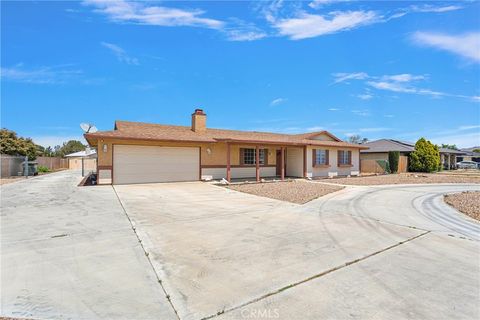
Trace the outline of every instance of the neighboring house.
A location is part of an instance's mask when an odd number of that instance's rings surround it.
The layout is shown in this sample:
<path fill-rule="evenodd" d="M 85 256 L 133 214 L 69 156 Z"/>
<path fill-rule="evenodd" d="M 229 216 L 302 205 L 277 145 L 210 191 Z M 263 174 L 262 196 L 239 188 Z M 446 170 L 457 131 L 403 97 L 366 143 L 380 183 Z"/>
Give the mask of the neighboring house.
<path fill-rule="evenodd" d="M 400 161 L 401 169 L 399 164 L 399 172 L 404 172 L 408 171 L 408 155 L 415 150 L 415 143 L 414 143 L 391 139 L 380 139 L 363 144 L 369 148 L 366 150 L 362 150 L 360 156 L 361 160 L 381 160 L 388 161 L 388 151 L 399 151 L 401 157 Z M 439 148 L 441 162 L 445 170 L 446 169 L 455 169 L 456 157 L 465 153 L 458 150 L 443 148 Z"/>
<path fill-rule="evenodd" d="M 479 163 L 480 163 L 480 152 L 474 152 L 474 150 L 480 150 L 480 146 L 476 146 L 476 147 L 460 149 L 460 151 L 464 152 L 464 154 L 462 155 L 458 155 L 456 158 L 456 162 L 465 161 L 473 161 Z"/>
<path fill-rule="evenodd" d="M 182 181 L 191 181 L 205 179 L 218 179 L 253 178 L 259 180 L 264 177 L 323 177 L 339 175 L 345 176 L 359 174 L 359 150 L 367 147 L 342 141 L 326 131 L 301 134 L 283 134 L 215 129 L 206 128 L 206 114 L 199 108 L 192 115 L 191 126 L 179 126 L 120 121 L 116 121 L 114 130 L 89 133 L 84 135 L 89 144 L 98 149 L 98 180 L 100 184 L 119 184 Z"/>
<path fill-rule="evenodd" d="M 73 153 L 65 155 L 65 158 L 67 158 L 69 163 L 69 169 L 82 169 L 82 161 L 83 163 L 84 169 L 91 170 L 96 170 L 96 159 L 97 155 L 95 150 L 90 148 L 86 148 L 86 150 Z"/>

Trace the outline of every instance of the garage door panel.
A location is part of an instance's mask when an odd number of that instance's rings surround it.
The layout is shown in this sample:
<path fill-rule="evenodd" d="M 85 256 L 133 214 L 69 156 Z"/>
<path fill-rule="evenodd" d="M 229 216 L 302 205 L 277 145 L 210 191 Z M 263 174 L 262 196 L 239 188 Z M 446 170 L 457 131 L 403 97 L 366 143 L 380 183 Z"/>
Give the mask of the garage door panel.
<path fill-rule="evenodd" d="M 199 179 L 199 148 L 193 147 L 165 147 L 143 146 L 114 145 L 114 169 L 114 184 L 144 183 L 165 182 L 176 181 L 191 181 Z"/>

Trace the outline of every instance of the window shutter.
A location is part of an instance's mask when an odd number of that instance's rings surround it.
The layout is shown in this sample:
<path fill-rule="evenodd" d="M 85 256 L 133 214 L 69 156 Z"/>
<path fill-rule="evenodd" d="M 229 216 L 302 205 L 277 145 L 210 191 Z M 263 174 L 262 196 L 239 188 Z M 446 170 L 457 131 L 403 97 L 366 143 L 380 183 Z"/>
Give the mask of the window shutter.
<path fill-rule="evenodd" d="M 326 165 L 329 165 L 329 151 L 327 148 L 326 153 Z"/>
<path fill-rule="evenodd" d="M 341 152 L 339 149 L 337 152 L 337 166 L 340 166 L 341 161 L 340 163 L 341 157 Z"/>
<path fill-rule="evenodd" d="M 316 163 L 316 149 L 312 149 L 312 166 L 315 167 Z"/>
<path fill-rule="evenodd" d="M 348 151 L 348 164 L 351 165 L 352 163 L 352 152 L 350 151 Z"/>
<path fill-rule="evenodd" d="M 240 158 L 239 163 L 241 164 L 239 165 L 243 165 L 245 164 L 244 161 L 244 149 L 242 148 L 240 148 L 240 154 L 239 152 Z"/>

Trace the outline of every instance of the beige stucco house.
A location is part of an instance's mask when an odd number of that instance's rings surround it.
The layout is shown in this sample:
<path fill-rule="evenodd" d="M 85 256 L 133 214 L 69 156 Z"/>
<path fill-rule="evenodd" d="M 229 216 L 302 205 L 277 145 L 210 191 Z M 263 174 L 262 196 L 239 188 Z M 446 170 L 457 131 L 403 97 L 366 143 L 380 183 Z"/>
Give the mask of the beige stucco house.
<path fill-rule="evenodd" d="M 116 121 L 114 130 L 84 134 L 90 146 L 97 148 L 97 171 L 99 184 L 120 184 L 183 181 L 191 181 L 205 179 L 218 179 L 253 178 L 257 180 L 266 177 L 317 177 L 359 175 L 359 150 L 367 147 L 342 141 L 326 131 L 298 134 L 285 134 L 215 129 L 207 128 L 206 123 L 207 116 L 200 108 L 192 114 L 191 126 L 177 126 L 120 121 Z"/>

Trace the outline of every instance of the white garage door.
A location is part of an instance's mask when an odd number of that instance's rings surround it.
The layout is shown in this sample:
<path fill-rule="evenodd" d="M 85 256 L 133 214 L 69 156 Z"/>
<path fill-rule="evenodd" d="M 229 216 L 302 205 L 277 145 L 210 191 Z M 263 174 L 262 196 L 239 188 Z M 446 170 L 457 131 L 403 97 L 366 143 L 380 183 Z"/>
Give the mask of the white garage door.
<path fill-rule="evenodd" d="M 114 145 L 113 152 L 113 184 L 120 184 L 145 183 L 163 182 L 184 181 L 190 181 L 199 180 L 199 148 L 191 147 L 162 147 L 144 146 L 122 145 Z"/>

